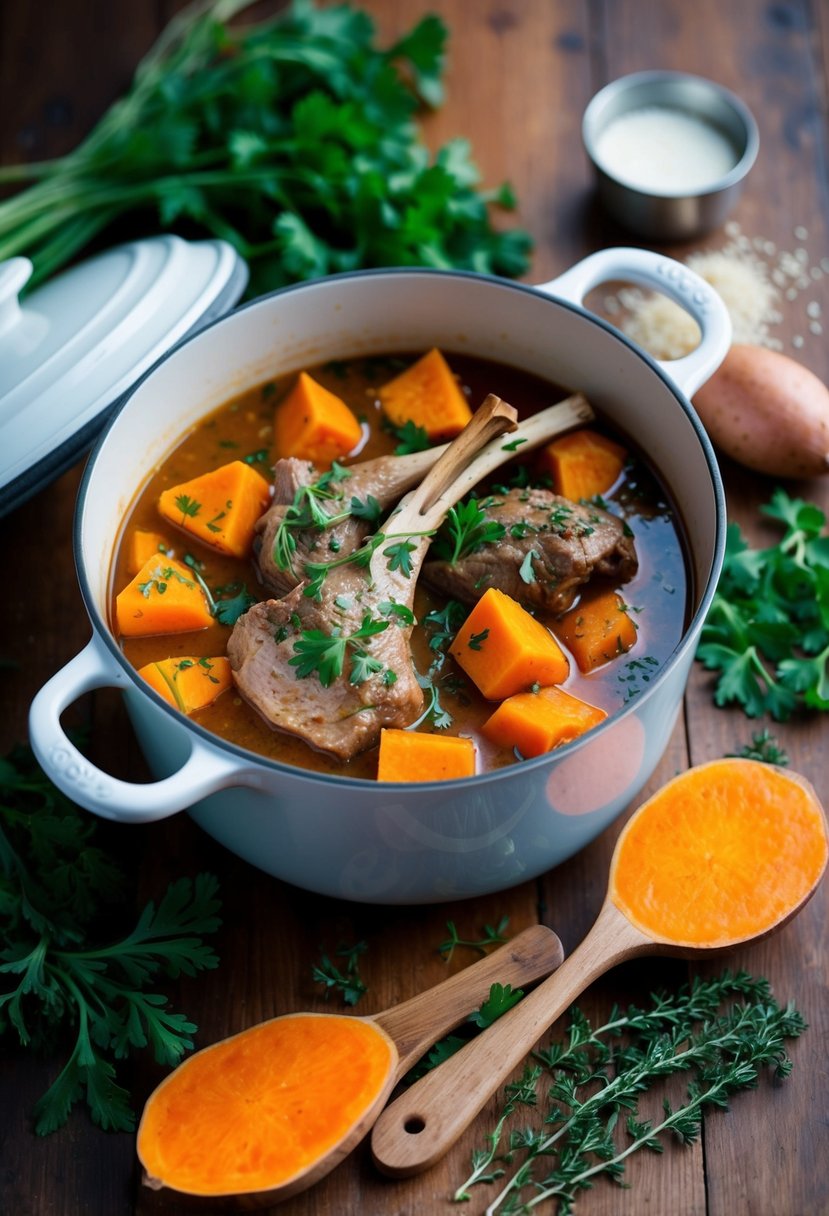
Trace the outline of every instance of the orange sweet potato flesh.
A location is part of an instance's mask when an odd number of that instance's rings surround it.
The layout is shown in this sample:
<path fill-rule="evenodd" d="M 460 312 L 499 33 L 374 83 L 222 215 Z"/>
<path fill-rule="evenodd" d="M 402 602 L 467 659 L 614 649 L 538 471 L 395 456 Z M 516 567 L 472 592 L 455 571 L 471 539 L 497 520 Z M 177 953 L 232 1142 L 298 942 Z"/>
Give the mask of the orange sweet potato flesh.
<path fill-rule="evenodd" d="M 580 671 L 587 673 L 611 661 L 632 648 L 637 641 L 637 630 L 625 602 L 616 591 L 585 592 L 575 608 L 571 609 L 560 617 L 556 625 L 556 633 L 575 658 Z"/>
<path fill-rule="evenodd" d="M 393 782 L 417 782 L 463 778 L 474 775 L 476 766 L 475 747 L 471 739 L 386 728 L 381 733 L 377 780 Z"/>
<path fill-rule="evenodd" d="M 486 699 L 499 700 L 530 688 L 535 684 L 544 685 L 558 684 L 565 680 L 569 672 L 569 664 L 559 645 L 548 629 L 532 616 L 517 602 L 497 588 L 489 588 L 475 605 L 451 645 L 450 652 Z"/>
<path fill-rule="evenodd" d="M 613 902 L 645 935 L 683 947 L 728 947 L 769 931 L 788 918 L 815 886 L 827 863 L 827 828 L 824 814 L 812 786 L 801 776 L 754 760 L 728 759 L 695 766 L 667 783 L 639 809 L 619 837 L 608 888 Z"/>
<path fill-rule="evenodd" d="M 228 555 L 243 558 L 250 552 L 256 522 L 268 505 L 270 498 L 269 486 L 265 479 L 244 461 L 235 461 L 162 492 L 158 501 L 158 510 L 162 516 L 206 545 Z"/>
<path fill-rule="evenodd" d="M 484 735 L 499 746 L 516 749 L 523 758 L 531 758 L 548 752 L 573 740 L 604 721 L 607 715 L 604 710 L 589 704 L 557 687 L 540 688 L 537 693 L 520 693 L 504 700 L 482 727 Z"/>
<path fill-rule="evenodd" d="M 431 442 L 454 437 L 466 426 L 472 416 L 470 407 L 450 368 L 441 352 L 435 347 L 399 375 L 379 389 L 378 394 L 383 410 L 391 422 L 398 427 L 410 421 L 424 430 Z"/>
<path fill-rule="evenodd" d="M 305 372 L 300 372 L 294 387 L 288 395 L 276 408 L 274 423 L 274 436 L 279 457 L 294 457 L 325 465 L 348 454 L 359 444 L 362 437 L 362 429 L 358 420 L 343 400 L 320 384 Z"/>
<path fill-rule="evenodd" d="M 337 1147 L 382 1094 L 392 1076 L 398 1057 L 393 1043 L 380 1028 L 361 1018 L 304 1013 L 272 1019 L 206 1048 L 184 1060 L 148 1098 L 138 1130 L 137 1149 L 147 1185 L 199 1196 L 244 1196 L 286 1186 L 314 1168 L 321 1158 Z"/>
<path fill-rule="evenodd" d="M 170 658 L 147 664 L 138 669 L 138 673 L 163 697 L 172 705 L 187 715 L 211 704 L 232 685 L 232 674 L 229 660 L 223 656 L 211 657 L 185 656 L 178 658 Z"/>
<path fill-rule="evenodd" d="M 127 556 L 126 563 L 128 572 L 132 575 L 136 574 L 149 558 L 160 555 L 173 556 L 173 548 L 168 539 L 160 532 L 135 529 L 129 537 L 127 544 Z"/>
<path fill-rule="evenodd" d="M 575 501 L 591 498 L 605 493 L 612 487 L 622 471 L 627 455 L 625 449 L 607 437 L 589 429 L 582 429 L 562 436 L 543 448 L 540 454 L 540 462 L 552 475 L 554 492 Z"/>
<path fill-rule="evenodd" d="M 126 638 L 186 632 L 207 628 L 212 622 L 212 615 L 205 595 L 189 568 L 178 560 L 159 554 L 150 558 L 132 580 L 116 597 L 116 631 Z"/>

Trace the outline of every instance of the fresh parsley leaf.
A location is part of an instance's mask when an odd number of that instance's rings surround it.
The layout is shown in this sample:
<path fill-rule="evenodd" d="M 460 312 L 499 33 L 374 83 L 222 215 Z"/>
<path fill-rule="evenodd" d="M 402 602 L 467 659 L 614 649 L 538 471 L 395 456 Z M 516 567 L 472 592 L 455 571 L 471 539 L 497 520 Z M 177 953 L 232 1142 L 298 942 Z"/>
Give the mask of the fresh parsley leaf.
<path fill-rule="evenodd" d="M 717 672 L 715 703 L 722 706 L 736 701 L 750 718 L 766 715 L 783 722 L 798 710 L 829 711 L 829 537 L 825 534 L 826 516 L 817 506 L 790 497 L 779 488 L 761 511 L 785 529 L 778 543 L 763 549 L 751 549 L 735 523 L 729 524 L 724 562 L 718 586 L 700 637 L 697 658 L 707 669 Z"/>
<path fill-rule="evenodd" d="M 389 430 L 396 436 L 398 443 L 394 450 L 394 455 L 403 455 L 428 450 L 431 445 L 428 434 L 424 428 L 408 419 L 401 427 L 395 427 L 388 423 L 386 424 Z"/>
<path fill-rule="evenodd" d="M 500 1017 L 521 1000 L 524 994 L 522 989 L 513 990 L 510 984 L 504 985 L 495 982 L 491 987 L 489 997 L 469 1018 L 472 1023 L 482 1029 L 489 1027 Z"/>
<path fill-rule="evenodd" d="M 486 628 L 483 630 L 470 636 L 468 643 L 469 648 L 476 651 L 480 651 L 489 635 L 490 629 Z"/>
<path fill-rule="evenodd" d="M 336 964 L 329 955 L 323 952 L 320 960 L 312 969 L 312 977 L 315 983 L 323 985 L 326 1000 L 335 990 L 342 994 L 343 1003 L 350 1006 L 356 1005 L 368 989 L 359 974 L 359 958 L 368 949 L 366 941 L 360 941 L 351 946 L 341 946 L 335 951 L 335 956 L 346 960 L 344 969 Z"/>
<path fill-rule="evenodd" d="M 411 555 L 415 550 L 417 546 L 409 540 L 405 539 L 393 543 L 383 550 L 384 555 L 388 557 L 388 569 L 392 572 L 399 570 L 407 578 L 411 577 L 412 571 Z"/>
<path fill-rule="evenodd" d="M 19 748 L 0 762 L 0 904 L 4 913 L 0 927 L 0 1035 L 15 1036 L 21 1047 L 51 1054 L 68 1034 L 72 1046 L 59 1074 L 34 1108 L 35 1131 L 44 1136 L 63 1125 L 76 1102 L 85 1101 L 95 1123 L 108 1130 L 133 1130 L 134 1118 L 127 1090 L 117 1083 L 114 1062 L 150 1045 L 158 1063 L 173 1067 L 193 1045 L 194 1023 L 169 1008 L 168 998 L 154 989 L 161 973 L 173 978 L 216 967 L 218 959 L 201 938 L 219 927 L 216 879 L 208 874 L 172 882 L 158 905 L 148 903 L 129 934 L 103 945 L 94 929 L 106 905 L 123 896 L 126 881 L 114 861 L 94 844 L 95 820 L 80 810 L 47 780 L 27 749 Z"/>
<path fill-rule="evenodd" d="M 376 498 L 369 493 L 364 501 L 353 495 L 350 504 L 350 513 L 353 517 L 365 520 L 370 523 L 375 523 L 379 521 L 382 513 L 382 509 Z"/>
<path fill-rule="evenodd" d="M 230 241 L 251 266 L 251 296 L 293 281 L 361 267 L 422 264 L 517 276 L 526 272 L 531 241 L 527 233 L 493 225 L 490 210 L 515 206 L 509 186 L 482 191 L 468 142 L 454 139 L 431 155 L 416 123 L 419 107 L 440 104 L 447 28 L 437 16 L 426 16 L 387 49 L 378 45 L 374 23 L 359 7 L 296 2 L 257 22 L 230 21 L 253 0 L 193 6 L 178 16 L 143 60 L 129 89 L 78 148 L 31 173 L 32 186 L 0 204 L 0 231 L 8 256 L 29 255 L 35 263 L 35 281 L 63 266 L 106 230 L 157 214 L 159 229 L 214 236 Z M 57 192 L 63 200 L 60 209 L 48 205 Z M 18 179 L 26 183 L 26 166 L 19 166 Z"/>
<path fill-rule="evenodd" d="M 184 493 L 176 497 L 174 501 L 177 508 L 181 511 L 182 517 L 182 521 L 188 517 L 193 518 L 199 514 L 202 504 Z"/>
<path fill-rule="evenodd" d="M 357 684 L 363 682 L 369 675 L 382 669 L 382 664 L 369 657 L 357 644 L 389 628 L 389 620 L 373 620 L 369 614 L 363 618 L 360 628 L 345 636 L 337 626 L 330 633 L 317 629 L 304 630 L 294 644 L 294 654 L 288 661 L 290 665 L 295 667 L 297 679 L 306 678 L 316 673 L 323 687 L 328 687 L 343 674 L 346 655 L 350 646 L 353 650 L 350 683 Z"/>
<path fill-rule="evenodd" d="M 245 614 L 256 601 L 254 596 L 250 594 L 246 588 L 242 587 L 237 593 L 227 598 L 214 600 L 214 617 L 218 623 L 228 626 L 233 626 L 241 616 Z"/>
<path fill-rule="evenodd" d="M 436 556 L 454 565 L 459 561 L 477 551 L 487 544 L 496 543 L 505 536 L 505 528 L 503 524 L 489 518 L 475 499 L 468 499 L 457 504 L 450 509 L 444 523 L 438 533 L 433 546 Z"/>

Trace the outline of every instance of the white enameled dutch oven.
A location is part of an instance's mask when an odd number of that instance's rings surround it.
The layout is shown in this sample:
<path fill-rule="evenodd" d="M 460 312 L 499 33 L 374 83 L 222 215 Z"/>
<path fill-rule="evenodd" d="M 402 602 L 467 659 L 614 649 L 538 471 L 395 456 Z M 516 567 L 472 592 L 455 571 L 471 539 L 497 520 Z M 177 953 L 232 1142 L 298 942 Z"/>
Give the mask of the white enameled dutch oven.
<path fill-rule="evenodd" d="M 638 249 L 610 249 L 590 256 L 559 278 L 537 288 L 473 274 L 415 269 L 370 271 L 311 281 L 253 301 L 180 344 L 139 381 L 105 431 L 86 469 L 75 519 L 76 563 L 94 635 L 86 648 L 44 686 L 31 705 L 31 743 L 45 771 L 68 796 L 103 818 L 140 824 L 187 809 L 204 830 L 242 858 L 285 881 L 331 896 L 372 903 L 426 903 L 496 892 L 550 869 L 593 839 L 636 797 L 663 753 L 676 719 L 699 634 L 721 568 L 725 528 L 724 496 L 713 452 L 688 398 L 715 370 L 730 345 L 730 321 L 722 301 L 704 281 L 673 260 Z M 665 478 L 682 518 L 689 544 L 693 591 L 690 626 L 672 656 L 647 689 L 599 728 L 555 752 L 499 771 L 456 781 L 394 784 L 314 774 L 259 757 L 217 738 L 176 712 L 140 679 L 123 657 L 108 625 L 110 563 L 125 513 L 150 472 L 195 421 L 233 395 L 278 375 L 332 359 L 437 347 L 503 361 L 587 394 L 596 408 L 639 442 Z M 685 308 L 701 326 L 701 343 L 692 354 L 664 366 L 581 305 L 590 290 L 603 283 L 623 280 L 665 292 Z M 146 784 L 125 783 L 96 768 L 74 748 L 60 725 L 60 715 L 80 694 L 104 685 L 122 688 L 139 741 L 157 780 Z"/>

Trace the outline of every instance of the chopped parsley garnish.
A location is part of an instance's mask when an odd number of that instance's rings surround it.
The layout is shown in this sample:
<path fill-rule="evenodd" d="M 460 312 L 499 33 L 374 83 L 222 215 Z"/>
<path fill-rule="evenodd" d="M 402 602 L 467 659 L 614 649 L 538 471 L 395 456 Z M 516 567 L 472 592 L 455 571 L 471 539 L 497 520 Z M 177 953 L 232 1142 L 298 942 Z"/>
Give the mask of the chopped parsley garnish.
<path fill-rule="evenodd" d="M 478 651 L 482 649 L 484 643 L 488 637 L 490 630 L 487 628 L 476 634 L 471 635 L 468 642 L 468 647 L 473 650 Z"/>
<path fill-rule="evenodd" d="M 533 584 L 537 581 L 533 566 L 533 559 L 538 559 L 539 555 L 535 549 L 530 549 L 527 553 L 519 568 L 519 576 L 525 584 Z"/>
<path fill-rule="evenodd" d="M 193 518 L 200 512 L 202 504 L 184 493 L 176 497 L 174 501 L 177 508 L 181 511 L 182 517 L 182 524 L 187 517 Z"/>
<path fill-rule="evenodd" d="M 299 680 L 316 674 L 323 687 L 328 687 L 343 674 L 346 656 L 351 648 L 351 667 L 349 683 L 360 684 L 370 675 L 382 669 L 382 664 L 376 664 L 358 644 L 389 628 L 389 621 L 376 621 L 368 614 L 363 617 L 361 626 L 351 634 L 344 634 L 336 626 L 330 633 L 317 629 L 303 630 L 300 636 L 294 643 L 294 654 L 288 663 L 296 668 L 296 675 Z"/>
<path fill-rule="evenodd" d="M 489 518 L 475 499 L 468 499 L 457 504 L 450 509 L 434 543 L 434 551 L 437 556 L 453 565 L 480 549 L 485 545 L 495 543 L 503 538 L 506 530 L 503 524 Z"/>
<path fill-rule="evenodd" d="M 394 450 L 394 455 L 404 455 L 429 449 L 431 444 L 426 430 L 409 419 L 401 426 L 397 427 L 387 421 L 384 426 L 397 438 L 398 442 Z"/>

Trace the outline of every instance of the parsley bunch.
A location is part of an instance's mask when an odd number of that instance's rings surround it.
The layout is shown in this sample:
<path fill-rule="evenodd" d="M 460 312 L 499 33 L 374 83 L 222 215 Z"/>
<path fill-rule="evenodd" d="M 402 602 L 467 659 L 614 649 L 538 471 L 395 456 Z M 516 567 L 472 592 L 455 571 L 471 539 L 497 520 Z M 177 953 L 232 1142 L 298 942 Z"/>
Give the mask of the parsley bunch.
<path fill-rule="evenodd" d="M 816 505 L 792 498 L 778 488 L 762 512 L 785 529 L 779 543 L 764 549 L 750 548 L 736 524 L 729 524 L 723 570 L 702 632 L 697 657 L 706 668 L 719 672 L 715 694 L 717 705 L 738 702 L 750 718 L 768 714 L 777 721 L 785 721 L 798 709 L 829 710 L 829 536 L 825 535 L 826 516 Z"/>
<path fill-rule="evenodd" d="M 211 235 L 228 240 L 252 266 L 252 293 L 296 281 L 367 266 L 422 265 L 518 275 L 526 270 L 530 239 L 524 231 L 495 231 L 489 218 L 489 206 L 514 207 L 510 187 L 484 192 L 466 140 L 451 140 L 432 157 L 420 139 L 414 119 L 418 106 L 441 104 L 446 28 L 436 16 L 427 16 L 390 48 L 378 49 L 371 17 L 347 3 L 319 9 L 309 0 L 297 0 L 269 20 L 237 27 L 229 22 L 253 0 L 215 0 L 187 8 L 172 21 L 138 67 L 131 87 L 73 152 L 57 160 L 0 168 L 0 185 L 35 183 L 0 204 L 0 260 L 23 254 L 34 260 L 33 284 L 51 275 L 117 222 L 119 234 L 146 234 L 149 224 L 186 235 Z"/>
<path fill-rule="evenodd" d="M 112 859 L 92 842 L 96 820 L 83 813 L 45 778 L 28 749 L 18 748 L 0 763 L 0 1035 L 14 1035 L 23 1047 L 52 1054 L 68 1036 L 73 1045 L 60 1074 L 34 1107 L 35 1131 L 45 1136 L 65 1123 L 73 1105 L 84 1097 L 94 1121 L 104 1129 L 131 1130 L 135 1124 L 127 1091 L 117 1083 L 113 1062 L 125 1058 L 131 1049 L 151 1046 L 158 1062 L 173 1067 L 193 1044 L 194 1023 L 169 1008 L 167 997 L 149 988 L 161 972 L 173 978 L 216 967 L 218 957 L 200 938 L 219 927 L 216 879 L 204 874 L 172 883 L 158 905 L 149 902 L 130 933 L 109 945 L 98 945 L 91 930 L 103 907 L 121 894 L 125 880 Z"/>

